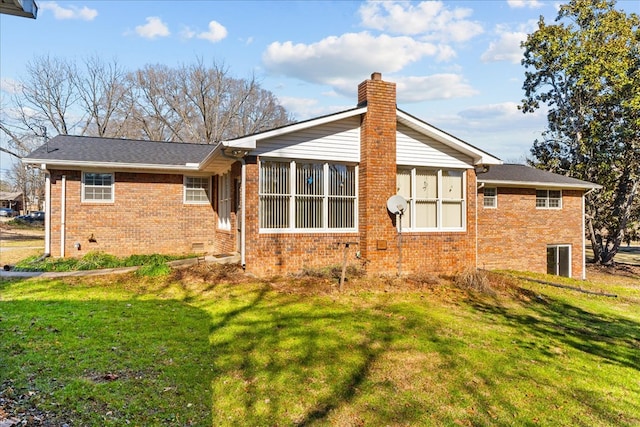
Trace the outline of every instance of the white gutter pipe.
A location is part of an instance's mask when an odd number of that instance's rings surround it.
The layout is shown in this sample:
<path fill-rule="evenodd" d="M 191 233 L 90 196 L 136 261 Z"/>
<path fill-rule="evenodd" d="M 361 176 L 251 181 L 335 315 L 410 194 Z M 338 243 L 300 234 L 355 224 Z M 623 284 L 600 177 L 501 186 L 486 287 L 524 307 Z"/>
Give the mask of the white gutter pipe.
<path fill-rule="evenodd" d="M 51 176 L 50 172 L 46 170 L 46 166 L 47 165 L 43 164 L 41 169 L 44 171 L 45 175 L 45 236 L 44 252 L 45 256 L 50 255 L 51 251 Z"/>
<path fill-rule="evenodd" d="M 62 259 L 65 255 L 66 223 L 66 175 L 62 175 L 61 184 L 61 221 L 60 240 L 61 238 L 60 247 L 60 256 Z"/>
<path fill-rule="evenodd" d="M 246 193 L 246 163 L 244 159 L 240 159 L 241 165 L 241 207 L 242 211 L 241 215 L 242 219 L 241 228 L 241 237 L 240 235 L 241 243 L 241 265 L 244 270 L 246 267 L 246 261 L 245 257 L 246 251 Z"/>

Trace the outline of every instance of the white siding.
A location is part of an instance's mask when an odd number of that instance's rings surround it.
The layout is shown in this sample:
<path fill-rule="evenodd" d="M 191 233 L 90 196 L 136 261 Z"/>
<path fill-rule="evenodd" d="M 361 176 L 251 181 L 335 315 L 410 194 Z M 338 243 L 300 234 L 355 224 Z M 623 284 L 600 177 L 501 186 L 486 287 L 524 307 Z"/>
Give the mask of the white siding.
<path fill-rule="evenodd" d="M 473 162 L 471 158 L 444 144 L 422 134 L 404 125 L 398 123 L 397 130 L 397 134 L 396 156 L 398 165 L 427 166 L 433 167 L 456 168 L 464 168 L 473 167 Z"/>
<path fill-rule="evenodd" d="M 360 117 L 356 116 L 284 135 L 258 142 L 257 147 L 252 153 L 263 156 L 282 158 L 318 160 L 328 160 L 342 162 L 360 162 Z"/>

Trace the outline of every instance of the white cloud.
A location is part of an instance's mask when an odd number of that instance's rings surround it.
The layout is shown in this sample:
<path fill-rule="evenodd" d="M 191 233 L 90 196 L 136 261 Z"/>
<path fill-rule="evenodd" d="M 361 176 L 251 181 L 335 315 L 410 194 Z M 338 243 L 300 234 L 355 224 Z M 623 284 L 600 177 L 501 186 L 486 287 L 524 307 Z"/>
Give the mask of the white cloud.
<path fill-rule="evenodd" d="M 196 36 L 196 32 L 190 28 L 188 27 L 184 27 L 182 31 L 180 33 L 180 37 L 184 39 L 190 39 Z"/>
<path fill-rule="evenodd" d="M 488 48 L 481 56 L 481 60 L 484 62 L 492 62 L 507 61 L 516 64 L 520 62 L 523 56 L 523 51 L 519 44 L 525 40 L 528 34 L 519 32 L 506 32 L 501 34 L 497 40 L 491 42 Z"/>
<path fill-rule="evenodd" d="M 87 21 L 91 21 L 97 17 L 98 13 L 96 9 L 91 9 L 85 6 L 81 8 L 72 5 L 67 8 L 61 7 L 55 2 L 43 2 L 40 6 L 40 10 L 49 10 L 53 12 L 54 18 L 59 20 L 74 19 L 78 19 Z"/>
<path fill-rule="evenodd" d="M 143 25 L 137 26 L 135 28 L 136 33 L 143 38 L 154 39 L 158 37 L 165 37 L 171 35 L 167 25 L 161 21 L 160 17 L 146 17 L 147 24 Z"/>
<path fill-rule="evenodd" d="M 531 20 L 520 26 L 517 30 L 513 31 L 505 25 L 498 25 L 495 30 L 498 38 L 492 41 L 487 49 L 481 56 L 482 62 L 492 62 L 507 61 L 516 64 L 520 63 L 523 56 L 523 51 L 520 44 L 526 40 L 528 34 L 534 31 L 537 27 L 537 21 Z"/>
<path fill-rule="evenodd" d="M 21 91 L 21 87 L 20 83 L 13 79 L 9 78 L 3 78 L 1 79 L 0 80 L 0 90 L 7 93 L 12 94 L 17 94 Z"/>
<path fill-rule="evenodd" d="M 507 0 L 509 7 L 514 8 L 539 8 L 543 6 L 542 2 L 538 0 Z"/>
<path fill-rule="evenodd" d="M 295 44 L 289 41 L 272 43 L 263 54 L 263 61 L 267 69 L 273 73 L 293 77 L 310 82 L 340 86 L 345 83 L 352 85 L 354 80 L 358 82 L 375 70 L 384 73 L 396 72 L 426 56 L 438 56 L 444 51 L 431 43 L 420 42 L 408 37 L 393 37 L 382 35 L 375 37 L 367 32 L 360 33 L 349 33 L 339 36 L 332 36 L 311 44 Z"/>
<path fill-rule="evenodd" d="M 482 25 L 477 22 L 466 19 L 472 15 L 472 10 L 467 8 L 460 8 L 448 9 L 442 1 L 424 1 L 415 5 L 410 2 L 398 1 L 369 1 L 360 7 L 359 11 L 362 23 L 365 27 L 398 34 L 419 36 L 427 40 L 462 42 L 466 41 L 483 32 Z"/>
<path fill-rule="evenodd" d="M 340 106 L 328 106 L 320 105 L 317 99 L 280 96 L 278 99 L 281 105 L 285 107 L 288 112 L 292 113 L 297 120 L 304 120 L 345 110 L 354 106 L 352 104 Z"/>
<path fill-rule="evenodd" d="M 213 43 L 215 43 L 222 40 L 226 37 L 228 33 L 226 28 L 222 25 L 216 21 L 210 21 L 208 25 L 208 31 L 199 33 L 197 36 L 198 38 L 207 40 Z"/>
<path fill-rule="evenodd" d="M 450 99 L 468 97 L 478 94 L 479 92 L 470 85 L 458 74 L 436 74 L 427 76 L 395 77 L 390 80 L 396 82 L 397 96 L 398 103 L 408 103 L 432 100 Z"/>

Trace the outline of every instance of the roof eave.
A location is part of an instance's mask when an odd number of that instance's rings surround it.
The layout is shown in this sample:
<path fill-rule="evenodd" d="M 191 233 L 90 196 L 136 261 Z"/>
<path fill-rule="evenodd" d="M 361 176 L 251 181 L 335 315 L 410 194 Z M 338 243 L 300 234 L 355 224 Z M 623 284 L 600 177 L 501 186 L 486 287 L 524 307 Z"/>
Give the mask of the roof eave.
<path fill-rule="evenodd" d="M 151 164 L 137 163 L 107 162 L 79 161 L 74 161 L 28 158 L 22 158 L 23 164 L 39 165 L 39 167 L 48 168 L 54 167 L 58 168 L 107 169 L 123 169 L 173 171 L 199 171 L 199 163 L 188 163 L 184 165 Z"/>
<path fill-rule="evenodd" d="M 251 149 L 255 149 L 258 141 L 283 135 L 328 123 L 363 114 L 367 111 L 367 107 L 361 107 L 313 119 L 281 127 L 273 130 L 246 136 L 236 139 L 221 142 L 226 147 L 242 148 Z"/>
<path fill-rule="evenodd" d="M 585 182 L 584 184 L 578 183 L 574 184 L 564 183 L 555 183 L 535 181 L 500 180 L 482 179 L 480 174 L 477 179 L 478 183 L 482 183 L 486 185 L 491 185 L 505 187 L 545 188 L 566 189 L 579 189 L 584 190 L 601 189 L 602 185 L 590 183 Z"/>

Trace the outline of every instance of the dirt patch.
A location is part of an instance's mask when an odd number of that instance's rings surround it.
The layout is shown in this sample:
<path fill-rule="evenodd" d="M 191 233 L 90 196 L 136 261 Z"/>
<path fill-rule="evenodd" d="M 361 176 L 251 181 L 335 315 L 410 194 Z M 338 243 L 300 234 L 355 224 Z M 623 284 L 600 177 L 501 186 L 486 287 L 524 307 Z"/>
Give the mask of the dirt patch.
<path fill-rule="evenodd" d="M 44 229 L 40 227 L 15 227 L 4 223 L 0 223 L 0 243 L 5 242 L 13 242 L 28 241 L 32 242 L 40 239 L 44 240 Z"/>

